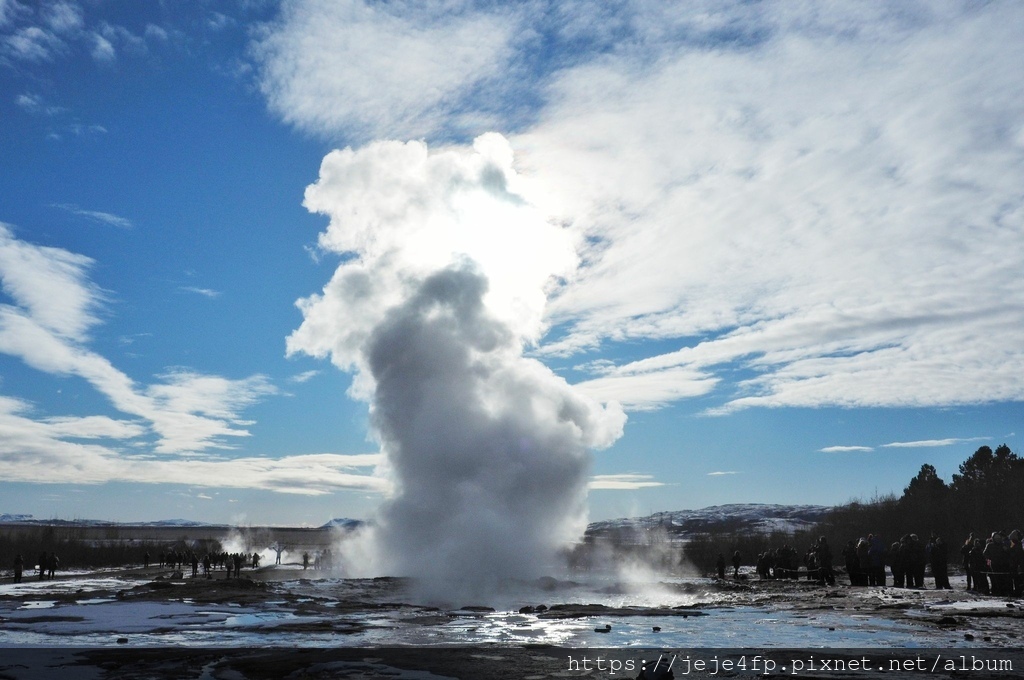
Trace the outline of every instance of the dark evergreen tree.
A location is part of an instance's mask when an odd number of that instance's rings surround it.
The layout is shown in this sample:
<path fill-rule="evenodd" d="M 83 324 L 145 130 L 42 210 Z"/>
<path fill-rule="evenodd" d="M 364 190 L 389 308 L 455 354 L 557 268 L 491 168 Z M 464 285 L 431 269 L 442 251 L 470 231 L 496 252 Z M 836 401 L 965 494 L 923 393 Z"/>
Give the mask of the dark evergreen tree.
<path fill-rule="evenodd" d="M 923 464 L 917 476 L 913 478 L 905 489 L 899 503 L 900 518 L 903 532 L 945 533 L 948 529 L 949 518 L 948 509 L 950 489 L 938 475 L 933 465 Z"/>
<path fill-rule="evenodd" d="M 982 446 L 959 467 L 960 473 L 954 474 L 951 486 L 953 501 L 961 531 L 987 531 L 1018 527 L 1024 524 L 1024 504 L 1021 500 L 1024 489 L 1024 462 L 1004 444 L 993 451 L 989 446 Z"/>

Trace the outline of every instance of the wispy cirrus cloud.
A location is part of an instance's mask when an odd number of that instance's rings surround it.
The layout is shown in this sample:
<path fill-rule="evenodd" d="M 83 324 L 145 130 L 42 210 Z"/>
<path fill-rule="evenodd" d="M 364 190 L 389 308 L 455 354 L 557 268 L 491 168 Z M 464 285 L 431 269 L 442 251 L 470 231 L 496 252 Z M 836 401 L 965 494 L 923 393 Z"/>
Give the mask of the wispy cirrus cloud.
<path fill-rule="evenodd" d="M 870 452 L 874 451 L 874 448 L 869 446 L 855 445 L 836 445 L 819 449 L 819 452 L 826 453 L 857 452 Z"/>
<path fill-rule="evenodd" d="M 15 103 L 24 111 L 31 114 L 36 115 L 54 116 L 62 113 L 67 110 L 63 107 L 47 104 L 41 95 L 30 93 L 23 93 L 15 97 Z"/>
<path fill-rule="evenodd" d="M 588 482 L 588 488 L 592 490 L 634 490 L 646 488 L 665 486 L 663 482 L 656 481 L 653 475 L 646 474 L 625 473 L 619 474 L 593 475 Z"/>
<path fill-rule="evenodd" d="M 950 446 L 963 443 L 983 441 L 987 441 L 992 438 L 986 437 L 971 437 L 969 438 L 951 438 L 902 442 L 893 442 L 882 445 L 882 448 L 930 448 Z"/>
<path fill-rule="evenodd" d="M 715 471 L 707 473 L 707 476 L 729 476 L 733 475 L 742 474 L 740 471 Z"/>
<path fill-rule="evenodd" d="M 98 484 L 110 482 L 125 482 L 149 484 L 178 484 L 200 487 L 259 489 L 301 495 L 322 495 L 341 490 L 359 490 L 377 493 L 389 492 L 388 481 L 371 473 L 380 462 L 380 454 L 313 454 L 275 458 L 250 456 L 239 458 L 163 458 L 126 454 L 118 447 L 118 441 L 139 436 L 146 428 L 138 421 L 128 421 L 98 416 L 79 418 L 34 418 L 31 405 L 23 401 L 0 395 L 0 475 L 5 481 L 50 484 Z"/>
<path fill-rule="evenodd" d="M 177 289 L 183 292 L 185 292 L 197 294 L 212 299 L 220 296 L 222 292 L 212 289 L 193 286 L 181 286 Z"/>
<path fill-rule="evenodd" d="M 474 87 L 502 74 L 512 53 L 511 43 L 520 31 L 515 9 L 498 6 L 476 9 L 470 6 L 404 2 L 382 4 L 348 0 L 310 0 L 284 4 L 280 18 L 268 26 L 251 47 L 260 69 L 260 85 L 272 110 L 286 121 L 312 133 L 331 138 L 342 136 L 366 141 L 374 137 L 417 138 L 447 129 Z"/>
<path fill-rule="evenodd" d="M 74 204 L 53 204 L 53 207 L 63 210 L 75 215 L 83 217 L 95 222 L 124 229 L 131 229 L 133 225 L 130 219 L 111 213 L 100 211 L 84 209 Z"/>
<path fill-rule="evenodd" d="M 99 323 L 98 312 L 104 303 L 104 293 L 87 278 L 92 259 L 62 249 L 38 246 L 18 239 L 6 225 L 0 224 L 0 283 L 8 301 L 0 303 L 0 352 L 22 359 L 30 367 L 53 375 L 81 377 L 109 400 L 114 409 L 147 423 L 146 431 L 154 436 L 153 450 L 157 453 L 174 454 L 201 452 L 208 449 L 230 448 L 229 439 L 249 436 L 248 422 L 240 416 L 243 410 L 277 390 L 264 375 L 255 375 L 240 380 L 200 374 L 182 368 L 168 371 L 152 384 L 142 386 L 114 366 L 108 359 L 88 349 L 90 329 Z M 75 426 L 81 428 L 87 421 L 78 420 Z"/>
<path fill-rule="evenodd" d="M 629 403 L 649 405 L 672 397 L 656 379 L 670 371 L 716 383 L 720 414 L 757 406 L 926 406 L 1024 399 L 1024 386 L 1008 377 L 1024 370 L 1024 307 L 1006 301 L 1024 298 L 1017 271 L 1024 258 L 1016 244 L 1024 234 L 1024 200 L 1017 186 L 1024 177 L 1024 96 L 1010 85 L 1024 46 L 987 38 L 1021 17 L 1019 8 L 974 12 L 920 5 L 912 18 L 876 9 L 855 17 L 836 5 L 808 17 L 785 7 L 722 3 L 703 18 L 719 26 L 736 25 L 750 40 L 710 39 L 703 45 L 671 37 L 679 34 L 656 26 L 683 26 L 698 21 L 697 12 L 665 8 L 656 24 L 646 23 L 657 60 L 614 56 L 569 68 L 555 77 L 537 125 L 512 139 L 523 150 L 523 174 L 537 178 L 535 198 L 581 230 L 584 266 L 553 302 L 553 319 L 569 330 L 545 350 L 553 354 L 598 348 L 606 341 L 680 338 L 678 350 L 601 371 L 600 385 L 621 385 Z M 956 75 L 948 79 L 933 70 L 937 59 L 949 62 Z M 648 384 L 646 403 L 633 390 Z"/>

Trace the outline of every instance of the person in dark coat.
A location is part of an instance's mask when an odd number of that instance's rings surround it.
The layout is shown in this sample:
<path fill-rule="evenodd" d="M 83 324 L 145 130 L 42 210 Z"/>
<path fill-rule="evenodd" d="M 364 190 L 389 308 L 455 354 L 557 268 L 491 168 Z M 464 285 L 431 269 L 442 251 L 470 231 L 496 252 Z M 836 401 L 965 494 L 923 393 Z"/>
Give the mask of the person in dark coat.
<path fill-rule="evenodd" d="M 931 567 L 936 589 L 952 589 L 948 577 L 948 554 L 947 547 L 941 537 L 933 533 L 931 536 L 929 555 Z"/>
<path fill-rule="evenodd" d="M 851 586 L 858 585 L 859 577 L 859 562 L 855 545 L 853 540 L 849 540 L 842 552 L 844 559 Z"/>
<path fill-rule="evenodd" d="M 901 550 L 906 556 L 905 563 L 907 583 L 907 587 L 920 589 L 924 588 L 924 574 L 927 559 L 924 546 L 915 534 L 910 534 L 901 541 Z"/>
<path fill-rule="evenodd" d="M 893 578 L 893 586 L 899 588 L 903 588 L 905 584 L 905 571 L 904 558 L 901 552 L 901 544 L 897 541 L 891 544 L 887 558 Z"/>
<path fill-rule="evenodd" d="M 988 567 L 984 553 L 984 545 L 980 539 L 975 539 L 974 544 L 969 554 L 970 563 L 974 581 L 974 589 L 978 592 L 987 595 L 990 593 L 987 571 Z"/>
<path fill-rule="evenodd" d="M 24 560 L 21 554 L 17 554 L 14 560 L 14 583 L 21 583 L 22 579 L 24 564 Z"/>
<path fill-rule="evenodd" d="M 738 549 L 733 553 L 732 561 L 734 568 L 734 578 L 739 578 L 739 570 L 742 561 L 741 554 Z"/>
<path fill-rule="evenodd" d="M 972 567 L 971 566 L 970 553 L 973 548 L 975 537 L 972 532 L 965 541 L 960 550 L 962 560 L 962 564 L 966 577 L 966 590 L 974 590 Z"/>
<path fill-rule="evenodd" d="M 719 553 L 717 558 L 716 565 L 717 570 L 718 574 L 718 578 L 723 579 L 725 578 L 725 574 L 726 562 L 723 554 Z"/>
<path fill-rule="evenodd" d="M 886 548 L 880 536 L 876 535 L 869 535 L 869 548 L 868 552 L 870 563 L 869 582 L 871 586 L 879 586 L 883 587 L 886 585 L 885 566 L 885 558 Z"/>
<path fill-rule="evenodd" d="M 1024 546 L 1022 546 L 1022 532 L 1019 530 L 1014 530 L 1009 534 L 1010 542 L 1009 554 L 1010 558 L 1010 567 L 1012 583 L 1012 594 L 1016 597 L 1024 596 Z"/>
<path fill-rule="evenodd" d="M 818 575 L 820 584 L 835 585 L 835 578 L 833 568 L 833 558 L 831 550 L 825 537 L 821 536 L 818 541 L 815 549 L 819 571 Z"/>
<path fill-rule="evenodd" d="M 989 574 L 991 593 L 1002 596 L 1010 594 L 1012 581 L 1010 577 L 1010 559 L 1009 554 L 1004 545 L 1004 540 L 1002 534 L 995 532 L 988 540 L 983 550 L 983 554 L 986 560 Z"/>

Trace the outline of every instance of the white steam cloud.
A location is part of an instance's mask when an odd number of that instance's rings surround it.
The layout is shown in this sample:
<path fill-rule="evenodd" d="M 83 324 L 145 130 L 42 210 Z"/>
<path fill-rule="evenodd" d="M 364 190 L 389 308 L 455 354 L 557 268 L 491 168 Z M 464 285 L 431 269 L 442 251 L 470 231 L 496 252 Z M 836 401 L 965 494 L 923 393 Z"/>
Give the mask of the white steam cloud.
<path fill-rule="evenodd" d="M 424 143 L 376 142 L 362 149 L 331 152 L 323 161 L 319 181 L 307 189 L 305 205 L 332 220 L 320 239 L 321 248 L 343 254 L 342 262 L 322 294 L 298 301 L 305 320 L 288 340 L 288 351 L 330 358 L 340 368 L 356 372 L 352 395 L 370 402 L 372 428 L 385 456 L 396 492 L 383 504 L 370 539 L 373 571 L 417 577 L 433 595 L 444 596 L 448 584 L 481 588 L 506 578 L 531 577 L 549 566 L 558 549 L 579 535 L 584 527 L 590 449 L 607 446 L 620 436 L 626 418 L 617 403 L 605 407 L 581 394 L 537 360 L 523 356 L 523 350 L 542 336 L 546 290 L 572 275 L 578 262 L 569 233 L 548 221 L 517 192 L 510 145 L 499 134 L 478 137 L 472 149 L 454 148 L 430 152 Z"/>

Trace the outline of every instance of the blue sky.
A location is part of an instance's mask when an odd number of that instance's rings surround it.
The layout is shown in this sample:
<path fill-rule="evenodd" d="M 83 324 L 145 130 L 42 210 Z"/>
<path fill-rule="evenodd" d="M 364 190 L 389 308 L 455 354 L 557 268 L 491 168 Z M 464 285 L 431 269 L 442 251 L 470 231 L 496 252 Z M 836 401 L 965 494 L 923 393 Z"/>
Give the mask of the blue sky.
<path fill-rule="evenodd" d="M 491 282 L 489 305 L 521 342 L 526 356 L 568 381 L 610 430 L 595 438 L 588 504 L 591 520 L 731 502 L 832 504 L 899 491 L 926 461 L 947 480 L 978 446 L 1006 443 L 1018 452 L 1024 394 L 1024 174 L 1023 7 L 1014 3 L 890 3 L 402 2 L 0 2 L 0 512 L 131 521 L 179 517 L 210 521 L 317 525 L 335 516 L 369 517 L 393 484 L 372 419 L 374 382 L 361 346 L 409 280 L 455 257 L 473 259 Z M 349 305 L 337 283 L 356 265 L 376 268 L 379 285 L 372 310 Z M 499 174 L 501 189 L 461 195 L 460 182 L 481 167 Z M 452 213 L 473 220 L 448 232 L 431 231 Z"/>

